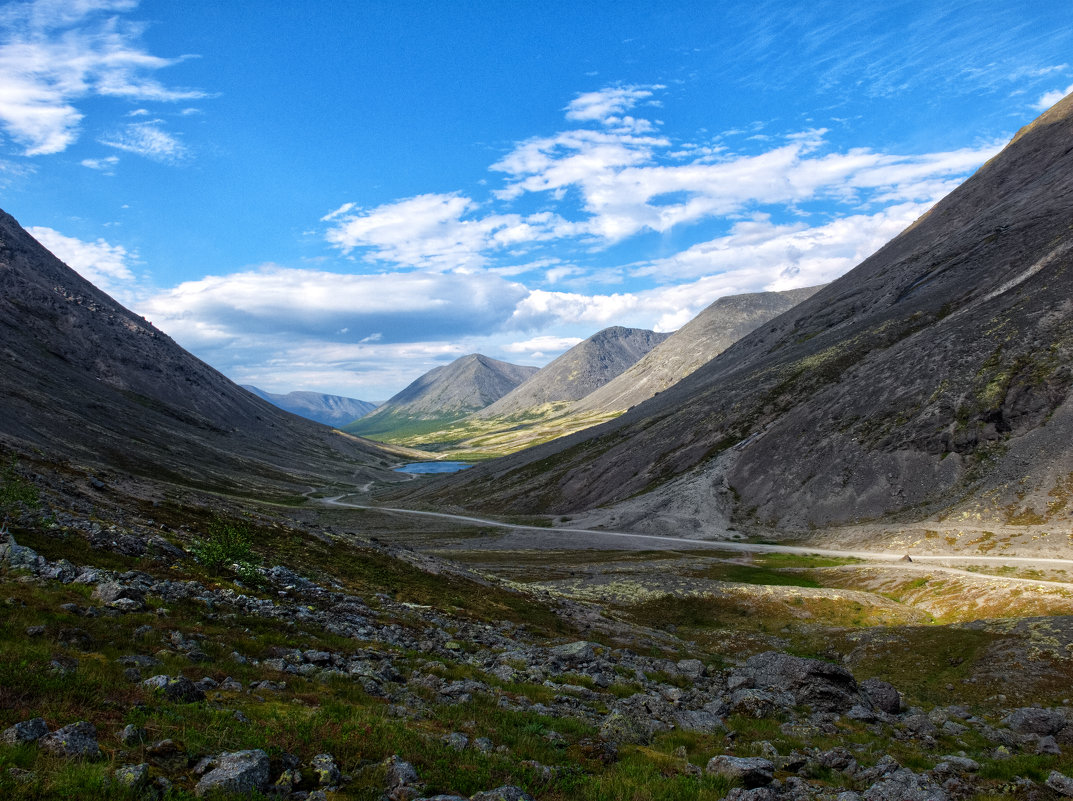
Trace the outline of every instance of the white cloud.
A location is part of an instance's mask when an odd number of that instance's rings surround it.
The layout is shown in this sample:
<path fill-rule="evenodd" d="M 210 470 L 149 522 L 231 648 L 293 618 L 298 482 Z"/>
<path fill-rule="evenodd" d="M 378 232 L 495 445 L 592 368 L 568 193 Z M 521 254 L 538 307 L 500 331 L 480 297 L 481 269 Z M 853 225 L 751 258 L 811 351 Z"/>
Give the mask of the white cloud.
<path fill-rule="evenodd" d="M 1057 103 L 1073 91 L 1073 83 L 1062 90 L 1055 90 L 1047 93 L 1040 97 L 1038 101 L 1034 104 L 1034 108 L 1041 111 L 1045 111 Z"/>
<path fill-rule="evenodd" d="M 565 107 L 566 119 L 583 122 L 597 122 L 610 127 L 641 132 L 653 130 L 654 126 L 648 120 L 637 120 L 623 114 L 642 101 L 652 97 L 655 91 L 666 88 L 661 85 L 639 86 L 637 85 L 608 87 L 595 91 L 580 94 Z"/>
<path fill-rule="evenodd" d="M 131 263 L 136 257 L 120 245 L 110 244 L 102 239 L 90 242 L 67 236 L 49 227 L 31 226 L 26 229 L 30 234 L 62 261 L 100 289 L 121 297 L 129 297 L 136 278 L 131 268 Z"/>
<path fill-rule="evenodd" d="M 364 210 L 348 202 L 321 218 L 334 224 L 327 230 L 326 239 L 347 255 L 358 247 L 368 249 L 370 258 L 412 268 L 465 271 L 483 267 L 486 261 L 485 252 L 563 236 L 574 230 L 560 218 L 550 213 L 539 213 L 526 216 L 511 214 L 476 215 L 478 204 L 460 193 L 426 194 Z"/>
<path fill-rule="evenodd" d="M 103 136 L 98 140 L 101 144 L 148 158 L 162 163 L 173 164 L 186 160 L 190 154 L 188 148 L 173 135 L 163 129 L 161 120 L 155 120 L 146 122 L 129 124 L 109 135 Z"/>
<path fill-rule="evenodd" d="M 517 302 L 527 294 L 524 287 L 495 276 L 417 273 L 373 275 L 349 275 L 268 265 L 259 269 L 182 283 L 139 304 L 140 310 L 188 347 L 211 346 L 273 334 L 318 337 L 330 342 L 341 337 L 350 342 L 371 341 L 393 343 L 470 335 L 496 328 L 509 318 Z"/>
<path fill-rule="evenodd" d="M 143 27 L 106 14 L 126 12 L 138 5 L 132 0 L 38 0 L 10 3 L 0 10 L 0 126 L 28 157 L 62 152 L 78 138 L 84 116 L 75 103 L 92 95 L 163 102 L 172 102 L 206 97 L 200 90 L 168 88 L 150 76 L 154 72 L 177 63 L 182 59 L 167 59 L 151 55 L 138 42 Z"/>
<path fill-rule="evenodd" d="M 502 350 L 511 353 L 523 353 L 543 356 L 545 352 L 563 352 L 583 341 L 581 337 L 563 337 L 551 335 L 545 335 L 518 342 L 512 342 L 502 346 Z"/>
<path fill-rule="evenodd" d="M 110 156 L 97 159 L 85 159 L 80 162 L 82 166 L 92 169 L 104 172 L 107 174 L 112 174 L 113 168 L 119 161 L 119 157 L 115 156 Z"/>

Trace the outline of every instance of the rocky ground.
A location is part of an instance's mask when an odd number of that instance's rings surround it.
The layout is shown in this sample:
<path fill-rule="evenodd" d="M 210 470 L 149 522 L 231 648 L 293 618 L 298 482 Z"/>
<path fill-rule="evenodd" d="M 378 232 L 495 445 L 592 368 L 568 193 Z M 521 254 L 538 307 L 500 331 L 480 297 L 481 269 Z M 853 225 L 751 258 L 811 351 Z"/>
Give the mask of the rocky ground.
<path fill-rule="evenodd" d="M 20 506 L 0 547 L 4 663 L 0 668 L 0 793 L 13 798 L 245 797 L 439 799 L 869 799 L 1049 798 L 1073 794 L 1073 762 L 1063 753 L 1073 741 L 1073 711 L 1069 707 L 1071 618 L 984 620 L 949 627 L 906 625 L 907 605 L 888 599 L 894 625 L 840 617 L 809 600 L 820 588 L 807 586 L 822 567 L 765 568 L 684 554 L 589 555 L 580 567 L 577 554 L 512 555 L 513 577 L 503 579 L 490 564 L 465 566 L 388 542 L 402 531 L 366 514 L 360 536 L 330 516 L 317 527 L 294 522 L 313 513 L 261 507 L 233 523 L 256 533 L 257 557 L 209 570 L 206 543 L 225 510 L 162 504 L 118 517 L 50 492 L 40 504 Z M 661 574 L 681 591 L 634 598 L 586 596 L 572 585 L 598 586 L 597 577 Z M 481 533 L 422 524 L 427 543 L 466 543 Z"/>

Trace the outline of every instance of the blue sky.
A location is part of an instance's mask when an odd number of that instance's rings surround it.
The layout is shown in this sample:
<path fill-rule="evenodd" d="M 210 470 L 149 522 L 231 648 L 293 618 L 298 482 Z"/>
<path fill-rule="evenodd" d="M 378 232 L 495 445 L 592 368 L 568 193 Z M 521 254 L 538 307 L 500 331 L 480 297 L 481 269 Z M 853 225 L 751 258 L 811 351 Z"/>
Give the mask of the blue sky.
<path fill-rule="evenodd" d="M 0 4 L 0 204 L 61 258 L 234 380 L 278 392 L 303 388 L 381 401 L 430 368 L 469 352 L 539 366 L 598 329 L 615 324 L 674 330 L 722 294 L 820 284 L 842 274 L 904 228 L 993 154 L 1022 126 L 1073 88 L 1073 3 L 1068 2 L 630 2 L 220 2 L 144 0 L 38 0 Z"/>

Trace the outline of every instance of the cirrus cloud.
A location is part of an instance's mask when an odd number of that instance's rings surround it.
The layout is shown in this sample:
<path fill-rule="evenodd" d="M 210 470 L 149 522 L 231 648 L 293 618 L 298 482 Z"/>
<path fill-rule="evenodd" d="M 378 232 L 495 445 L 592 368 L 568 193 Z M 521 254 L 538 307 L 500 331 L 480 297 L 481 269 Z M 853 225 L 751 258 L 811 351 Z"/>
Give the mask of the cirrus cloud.
<path fill-rule="evenodd" d="M 77 140 L 84 115 L 76 103 L 91 96 L 174 103 L 208 96 L 200 90 L 170 88 L 153 78 L 152 73 L 180 62 L 183 58 L 164 58 L 152 55 L 138 43 L 144 26 L 122 20 L 118 15 L 137 7 L 135 0 L 37 0 L 10 3 L 0 10 L 0 126 L 26 157 L 60 153 Z"/>

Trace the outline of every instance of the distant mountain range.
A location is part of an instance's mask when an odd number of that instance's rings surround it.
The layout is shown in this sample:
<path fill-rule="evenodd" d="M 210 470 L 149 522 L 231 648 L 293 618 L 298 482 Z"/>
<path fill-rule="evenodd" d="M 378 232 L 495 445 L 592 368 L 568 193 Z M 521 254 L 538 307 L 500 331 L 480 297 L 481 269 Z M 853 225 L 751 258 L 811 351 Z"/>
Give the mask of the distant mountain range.
<path fill-rule="evenodd" d="M 341 427 L 362 417 L 377 408 L 377 404 L 370 402 L 347 397 L 306 391 L 294 391 L 284 394 L 270 393 L 251 385 L 242 385 L 243 388 L 285 410 L 311 420 L 335 427 Z"/>
<path fill-rule="evenodd" d="M 618 376 L 671 335 L 648 330 L 616 326 L 602 330 L 570 349 L 541 369 L 504 397 L 474 414 L 479 418 L 489 418 L 527 412 L 549 403 L 580 400 Z"/>
<path fill-rule="evenodd" d="M 793 307 L 816 291 L 817 287 L 779 292 L 765 292 L 720 298 L 674 334 L 620 327 L 605 328 L 570 349 L 500 399 L 471 414 L 451 419 L 443 417 L 433 426 L 415 427 L 411 419 L 387 419 L 388 425 L 379 431 L 358 426 L 349 429 L 391 442 L 463 455 L 503 455 L 602 423 L 677 382 L 751 330 Z"/>
<path fill-rule="evenodd" d="M 470 354 L 424 374 L 373 412 L 345 427 L 347 431 L 362 436 L 377 437 L 386 434 L 403 435 L 432 429 L 466 416 L 497 401 L 535 373 L 539 368 L 512 364 L 479 354 Z"/>
<path fill-rule="evenodd" d="M 234 493 L 295 492 L 332 478 L 345 482 L 399 479 L 386 467 L 400 458 L 399 452 L 341 434 L 289 414 L 243 390 L 74 272 L 29 235 L 12 217 L 0 211 L 0 409 L 0 443 L 18 451 L 32 451 L 84 465 L 110 467 L 152 479 Z"/>
<path fill-rule="evenodd" d="M 1018 133 L 1008 146 L 913 225 L 852 271 L 781 316 L 753 331 L 684 379 L 610 423 L 480 466 L 429 489 L 432 497 L 479 509 L 519 513 L 574 513 L 599 507 L 622 510 L 619 520 L 649 526 L 668 516 L 716 531 L 721 522 L 783 531 L 877 519 L 920 519 L 931 513 L 1011 526 L 1057 522 L 1067 528 L 1073 506 L 1073 301 L 1070 290 L 1073 262 L 1073 94 Z"/>
<path fill-rule="evenodd" d="M 573 408 L 574 413 L 623 411 L 656 395 L 684 378 L 750 332 L 811 296 L 822 287 L 810 287 L 785 291 L 750 293 L 719 298 L 679 330 L 675 332 L 612 380 L 583 397 Z"/>

